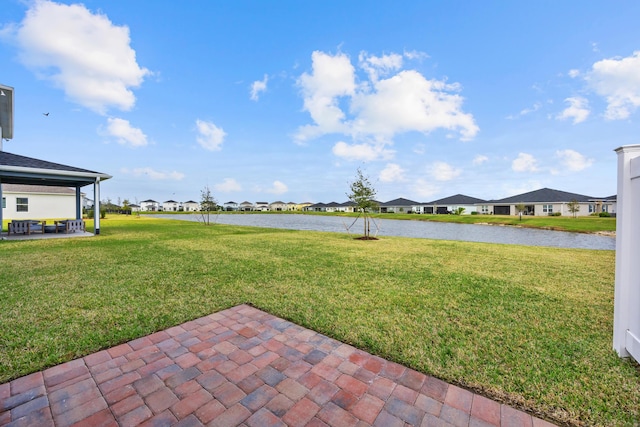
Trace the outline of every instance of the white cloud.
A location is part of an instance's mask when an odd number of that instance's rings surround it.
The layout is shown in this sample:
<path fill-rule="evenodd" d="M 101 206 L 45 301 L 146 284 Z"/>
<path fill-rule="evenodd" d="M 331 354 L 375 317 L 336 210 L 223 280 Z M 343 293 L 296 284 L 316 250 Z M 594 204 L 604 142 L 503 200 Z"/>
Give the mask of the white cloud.
<path fill-rule="evenodd" d="M 540 109 L 542 104 L 540 102 L 536 102 L 531 108 L 526 108 L 522 110 L 521 110 L 519 114 L 522 116 L 527 115 L 534 112 L 539 110 Z"/>
<path fill-rule="evenodd" d="M 334 145 L 332 151 L 334 155 L 350 160 L 363 161 L 371 161 L 392 158 L 394 153 L 392 150 L 385 149 L 383 144 L 371 144 L 367 143 L 357 144 L 348 144 L 342 141 L 340 141 Z"/>
<path fill-rule="evenodd" d="M 405 181 L 405 170 L 401 168 L 398 164 L 390 163 L 380 172 L 379 178 L 381 182 L 400 182 Z"/>
<path fill-rule="evenodd" d="M 33 70 L 41 78 L 49 80 L 62 89 L 70 100 L 103 115 L 112 106 L 122 110 L 129 110 L 135 105 L 135 97 L 131 89 L 139 86 L 150 71 L 137 65 L 135 52 L 131 47 L 128 27 L 114 25 L 105 14 L 93 13 L 81 4 L 66 5 L 44 0 L 35 0 L 31 5 L 23 21 L 18 25 L 11 26 L 3 32 L 5 36 L 14 41 L 20 49 L 19 58 L 24 65 Z"/>
<path fill-rule="evenodd" d="M 276 194 L 278 194 L 277 195 L 286 193 L 288 191 L 288 187 L 283 183 L 277 180 L 273 182 L 272 187 L 266 190 L 267 193 Z"/>
<path fill-rule="evenodd" d="M 417 143 L 413 149 L 413 152 L 420 155 L 424 154 L 426 152 L 426 148 L 425 144 L 419 143 L 418 144 Z"/>
<path fill-rule="evenodd" d="M 561 163 L 564 167 L 570 171 L 575 172 L 583 170 L 589 167 L 593 164 L 594 160 L 586 158 L 585 156 L 576 151 L 569 149 L 564 150 L 559 150 L 555 152 L 556 156 L 560 159 Z"/>
<path fill-rule="evenodd" d="M 400 72 L 390 78 L 376 82 L 371 93 L 360 92 L 352 98 L 351 110 L 356 116 L 352 128 L 355 133 L 361 135 L 371 135 L 380 140 L 391 139 L 397 133 L 416 131 L 427 134 L 437 129 L 446 129 L 452 131 L 459 131 L 462 140 L 469 140 L 476 136 L 479 129 L 475 123 L 472 115 L 463 113 L 461 109 L 463 98 L 457 94 L 459 85 L 436 80 L 429 80 L 416 71 L 410 70 Z"/>
<path fill-rule="evenodd" d="M 125 174 L 129 174 L 138 177 L 146 176 L 152 180 L 173 180 L 178 181 L 182 180 L 185 176 L 185 174 L 180 172 L 175 171 L 169 172 L 157 171 L 152 168 L 148 167 L 142 168 L 136 168 L 129 170 L 125 168 L 120 171 Z"/>
<path fill-rule="evenodd" d="M 139 128 L 135 128 L 131 126 L 129 121 L 118 118 L 108 118 L 107 130 L 106 134 L 116 138 L 119 144 L 135 147 L 145 146 L 148 144 L 147 137 Z"/>
<path fill-rule="evenodd" d="M 487 156 L 483 155 L 476 155 L 473 160 L 472 163 L 475 165 L 480 165 L 488 161 L 489 159 Z"/>
<path fill-rule="evenodd" d="M 425 198 L 429 198 L 440 191 L 440 187 L 429 182 L 423 179 L 418 179 L 413 186 L 413 193 L 421 197 Z"/>
<path fill-rule="evenodd" d="M 512 161 L 512 170 L 516 172 L 536 172 L 538 169 L 537 164 L 537 160 L 531 154 L 525 153 L 519 153 L 518 157 Z"/>
<path fill-rule="evenodd" d="M 252 83 L 251 90 L 251 94 L 250 96 L 251 100 L 258 101 L 260 93 L 266 91 L 267 89 L 268 77 L 265 73 L 263 80 L 259 81 L 255 81 Z"/>
<path fill-rule="evenodd" d="M 640 105 L 640 51 L 635 51 L 631 56 L 623 58 L 604 59 L 593 64 L 592 69 L 585 77 L 590 87 L 594 89 L 597 94 L 605 98 L 608 104 L 605 114 L 605 118 L 610 120 L 625 119 Z"/>
<path fill-rule="evenodd" d="M 359 66 L 368 74 L 371 81 L 374 82 L 378 80 L 379 76 L 388 74 L 401 68 L 403 61 L 403 56 L 395 53 L 378 57 L 374 55 L 370 55 L 364 51 L 359 54 Z"/>
<path fill-rule="evenodd" d="M 459 133 L 462 140 L 473 139 L 479 130 L 472 115 L 462 111 L 463 98 L 458 94 L 461 85 L 448 83 L 444 80 L 429 80 L 417 71 L 411 70 L 400 71 L 388 78 L 380 79 L 382 75 L 395 73 L 402 65 L 402 55 L 392 54 L 377 57 L 364 53 L 360 54 L 360 66 L 368 74 L 369 80 L 356 85 L 356 71 L 349 57 L 341 53 L 333 55 L 317 51 L 312 54 L 312 74 L 304 73 L 298 80 L 304 101 L 304 110 L 309 112 L 314 124 L 299 127 L 296 138 L 299 142 L 334 133 L 350 136 L 356 142 L 366 138 L 391 145 L 396 134 L 415 131 L 427 134 L 440 128 Z"/>
<path fill-rule="evenodd" d="M 461 174 L 462 170 L 454 167 L 444 162 L 434 162 L 430 167 L 430 171 L 431 175 L 435 180 L 440 181 L 449 181 L 457 177 Z"/>
<path fill-rule="evenodd" d="M 405 51 L 403 56 L 410 60 L 418 59 L 419 60 L 429 58 L 429 56 L 427 53 L 414 50 L 410 51 Z"/>
<path fill-rule="evenodd" d="M 304 100 L 304 110 L 309 112 L 315 124 L 301 127 L 296 137 L 301 142 L 327 133 L 342 132 L 348 130 L 342 122 L 345 116 L 338 104 L 338 98 L 351 95 L 355 92 L 355 71 L 348 56 L 339 53 L 333 56 L 315 50 L 312 55 L 312 74 L 302 73 L 297 83 L 301 87 Z"/>
<path fill-rule="evenodd" d="M 242 187 L 235 179 L 231 178 L 225 178 L 222 183 L 215 184 L 214 187 L 215 190 L 221 192 L 232 192 L 241 191 Z"/>
<path fill-rule="evenodd" d="M 213 123 L 197 119 L 196 124 L 199 135 L 197 138 L 197 142 L 205 149 L 211 151 L 217 151 L 221 150 L 226 134 L 223 129 L 218 127 Z"/>
<path fill-rule="evenodd" d="M 569 106 L 559 114 L 556 116 L 558 120 L 573 119 L 574 124 L 580 123 L 586 120 L 590 113 L 588 106 L 588 100 L 582 97 L 571 97 L 565 99 L 565 102 L 569 104 Z"/>
<path fill-rule="evenodd" d="M 574 78 L 578 77 L 580 75 L 580 71 L 577 69 L 570 69 L 568 73 L 569 77 Z"/>
<path fill-rule="evenodd" d="M 537 111 L 541 108 L 542 104 L 539 102 L 535 102 L 532 107 L 525 108 L 521 110 L 518 114 L 519 115 L 510 115 L 506 117 L 507 119 L 511 120 L 519 118 L 519 117 L 527 115 Z"/>

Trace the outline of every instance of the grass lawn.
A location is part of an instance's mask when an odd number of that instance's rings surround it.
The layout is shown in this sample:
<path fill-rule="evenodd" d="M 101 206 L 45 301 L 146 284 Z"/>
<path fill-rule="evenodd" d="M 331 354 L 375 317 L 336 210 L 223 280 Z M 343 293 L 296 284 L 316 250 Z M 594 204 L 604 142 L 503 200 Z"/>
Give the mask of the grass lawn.
<path fill-rule="evenodd" d="M 1 241 L 2 277 L 0 284 L 0 383 L 241 303 L 250 303 L 266 311 L 368 351 L 531 412 L 552 421 L 576 425 L 632 425 L 640 419 L 640 372 L 632 362 L 618 358 L 612 348 L 614 252 L 547 248 L 385 237 L 377 241 L 358 241 L 344 234 L 252 228 L 162 220 L 147 216 L 122 218 L 111 216 L 101 222 L 100 237 L 30 241 Z"/>

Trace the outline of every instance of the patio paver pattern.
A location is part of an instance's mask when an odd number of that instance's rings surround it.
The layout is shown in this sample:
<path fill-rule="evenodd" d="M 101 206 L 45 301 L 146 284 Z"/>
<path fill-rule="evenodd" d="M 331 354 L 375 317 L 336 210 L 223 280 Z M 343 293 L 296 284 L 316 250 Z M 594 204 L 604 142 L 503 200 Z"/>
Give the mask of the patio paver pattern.
<path fill-rule="evenodd" d="M 15 426 L 202 426 L 243 426 L 250 427 L 305 426 L 313 427 L 330 426 L 512 426 L 544 427 L 553 425 L 508 406 L 370 354 L 247 305 L 240 305 L 0 385 L 0 425 Z"/>

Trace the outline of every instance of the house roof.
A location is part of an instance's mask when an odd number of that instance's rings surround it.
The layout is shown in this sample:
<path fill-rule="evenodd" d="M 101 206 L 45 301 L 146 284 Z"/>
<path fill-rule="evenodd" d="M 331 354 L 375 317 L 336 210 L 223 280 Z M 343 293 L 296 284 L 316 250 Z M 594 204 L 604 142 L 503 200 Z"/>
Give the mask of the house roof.
<path fill-rule="evenodd" d="M 158 203 L 157 201 L 150 199 L 146 200 L 141 202 L 142 203 Z"/>
<path fill-rule="evenodd" d="M 80 187 L 95 183 L 98 179 L 103 180 L 111 178 L 110 175 L 85 169 L 70 166 L 0 151 L 0 181 L 4 184 L 42 185 L 49 186 L 72 187 Z"/>
<path fill-rule="evenodd" d="M 186 202 L 183 203 L 188 204 L 193 204 L 197 203 L 197 202 L 190 200 Z"/>
<path fill-rule="evenodd" d="M 594 198 L 592 197 L 574 193 L 567 192 L 546 188 L 541 189 L 497 200 L 489 201 L 493 204 L 514 203 L 536 203 L 547 202 L 551 203 L 568 202 L 575 200 L 579 202 L 588 202 Z"/>
<path fill-rule="evenodd" d="M 398 198 L 387 202 L 382 203 L 379 205 L 383 207 L 404 206 L 409 206 L 418 205 L 419 203 L 408 199 L 402 198 Z"/>
<path fill-rule="evenodd" d="M 179 203 L 173 200 L 169 200 L 162 203 Z"/>
<path fill-rule="evenodd" d="M 461 194 L 457 194 L 452 196 L 451 196 L 430 202 L 425 204 L 430 205 L 472 205 L 478 203 L 484 203 L 485 200 L 465 195 Z"/>
<path fill-rule="evenodd" d="M 60 194 L 75 195 L 75 190 L 71 188 L 67 187 L 58 187 L 39 185 L 8 184 L 4 184 L 2 189 L 3 193 L 13 192 L 18 193 L 39 193 L 56 194 Z"/>

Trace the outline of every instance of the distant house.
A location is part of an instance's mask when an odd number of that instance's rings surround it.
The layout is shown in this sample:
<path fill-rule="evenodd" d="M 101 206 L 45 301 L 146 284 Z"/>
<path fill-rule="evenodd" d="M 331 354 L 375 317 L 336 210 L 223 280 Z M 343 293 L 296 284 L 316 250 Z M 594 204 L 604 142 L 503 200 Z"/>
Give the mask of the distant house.
<path fill-rule="evenodd" d="M 175 212 L 180 210 L 180 204 L 177 202 L 173 200 L 169 200 L 162 203 L 162 211 Z"/>
<path fill-rule="evenodd" d="M 461 214 L 471 214 L 478 211 L 479 204 L 486 202 L 482 199 L 481 199 L 460 194 L 457 194 L 452 196 L 440 199 L 430 202 L 418 205 L 413 207 L 413 211 L 416 213 L 431 214 L 446 214 L 454 212 L 460 208 L 464 208 Z"/>
<path fill-rule="evenodd" d="M 233 201 L 229 201 L 229 202 L 224 203 L 224 210 L 227 211 L 237 211 L 238 209 L 238 203 L 237 203 Z"/>
<path fill-rule="evenodd" d="M 295 210 L 300 211 L 302 211 L 307 210 L 305 209 L 313 204 L 310 202 L 303 202 L 301 203 L 297 203 L 295 209 Z"/>
<path fill-rule="evenodd" d="M 188 201 L 183 203 L 183 208 L 185 212 L 194 212 L 199 211 L 199 203 L 198 203 L 194 201 L 190 200 Z"/>
<path fill-rule="evenodd" d="M 328 212 L 337 212 L 340 205 L 339 203 L 335 202 L 330 202 L 325 205 L 325 211 Z"/>
<path fill-rule="evenodd" d="M 75 218 L 76 214 L 76 190 L 66 187 L 57 187 L 34 185 L 10 184 L 3 184 L 2 191 L 2 206 L 4 219 L 31 219 L 54 218 Z"/>
<path fill-rule="evenodd" d="M 587 216 L 593 213 L 599 213 L 598 210 L 605 212 L 612 210 L 611 214 L 615 214 L 615 197 L 607 198 L 596 198 L 584 195 L 556 190 L 547 188 L 537 190 L 497 200 L 488 201 L 480 204 L 482 213 L 486 213 L 500 215 L 518 215 L 516 206 L 522 205 L 524 215 L 544 216 L 557 214 L 565 216 L 569 216 L 574 215 L 569 210 L 567 205 L 574 201 L 578 202 L 578 211 L 575 216 Z"/>
<path fill-rule="evenodd" d="M 326 204 L 322 203 L 314 203 L 316 204 L 312 204 L 306 207 L 305 208 L 306 211 L 317 212 L 325 212 L 326 210 Z"/>
<path fill-rule="evenodd" d="M 590 199 L 589 212 L 591 214 L 599 214 L 605 212 L 615 216 L 617 209 L 617 195 L 607 197 L 603 198 L 594 198 Z"/>
<path fill-rule="evenodd" d="M 356 203 L 351 201 L 347 201 L 338 205 L 336 209 L 340 212 L 354 212 L 356 207 Z"/>
<path fill-rule="evenodd" d="M 243 201 L 245 202 L 240 203 L 239 208 L 240 211 L 253 211 L 254 209 L 254 204 L 248 201 Z"/>
<path fill-rule="evenodd" d="M 287 204 L 281 201 L 277 201 L 275 202 L 274 202 L 269 205 L 269 209 L 272 211 L 283 211 L 287 210 Z"/>
<path fill-rule="evenodd" d="M 398 198 L 388 202 L 380 203 L 380 213 L 408 213 L 412 212 L 412 207 L 420 204 L 418 202 L 403 198 Z"/>
<path fill-rule="evenodd" d="M 254 206 L 254 210 L 257 211 L 268 211 L 269 209 L 269 203 L 267 202 L 256 202 Z"/>
<path fill-rule="evenodd" d="M 160 211 L 160 205 L 157 201 L 150 199 L 140 202 L 140 210 L 144 212 L 155 212 Z"/>
<path fill-rule="evenodd" d="M 297 206 L 295 202 L 289 202 L 285 205 L 287 205 L 286 210 L 289 211 L 293 211 L 297 210 Z"/>
<path fill-rule="evenodd" d="M 140 206 L 136 204 L 130 204 L 129 207 L 130 207 L 132 212 L 140 212 Z"/>

